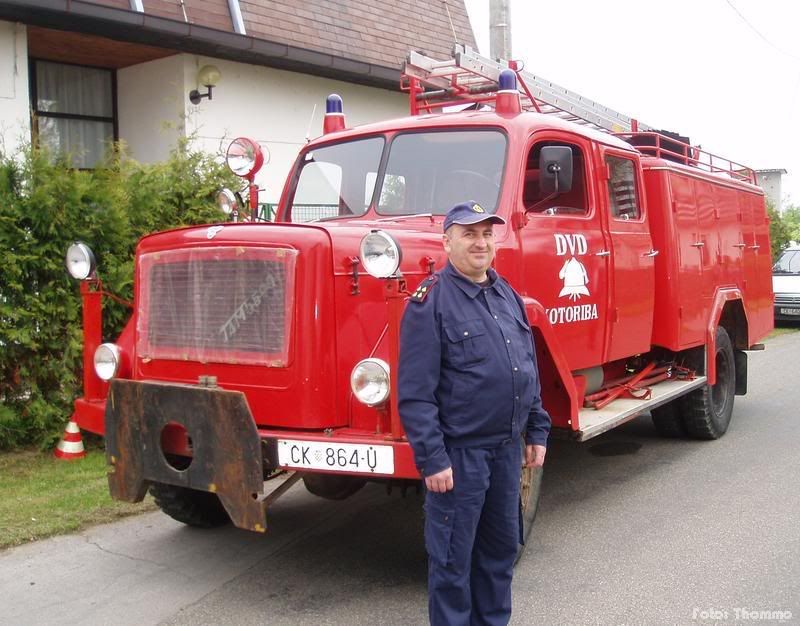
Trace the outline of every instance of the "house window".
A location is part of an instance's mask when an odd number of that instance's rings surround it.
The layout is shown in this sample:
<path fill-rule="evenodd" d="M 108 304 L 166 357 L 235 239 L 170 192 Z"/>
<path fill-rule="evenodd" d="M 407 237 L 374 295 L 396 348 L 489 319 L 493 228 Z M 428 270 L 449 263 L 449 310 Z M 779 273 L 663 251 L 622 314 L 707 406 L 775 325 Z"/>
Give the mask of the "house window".
<path fill-rule="evenodd" d="M 32 80 L 31 91 L 35 131 L 39 145 L 47 148 L 54 154 L 67 154 L 75 168 L 93 168 L 104 156 L 117 135 L 116 104 L 116 78 L 113 70 L 36 60 L 32 60 Z"/>

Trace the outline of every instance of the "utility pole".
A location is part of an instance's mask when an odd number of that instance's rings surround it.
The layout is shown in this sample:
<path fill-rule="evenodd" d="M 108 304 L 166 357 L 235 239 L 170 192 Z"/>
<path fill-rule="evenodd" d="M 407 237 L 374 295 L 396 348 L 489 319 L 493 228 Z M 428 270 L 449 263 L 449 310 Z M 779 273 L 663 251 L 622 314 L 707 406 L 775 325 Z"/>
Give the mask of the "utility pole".
<path fill-rule="evenodd" d="M 511 33 L 510 0 L 490 0 L 490 57 L 495 60 L 500 59 L 507 59 L 511 58 L 512 49 L 511 42 Z"/>

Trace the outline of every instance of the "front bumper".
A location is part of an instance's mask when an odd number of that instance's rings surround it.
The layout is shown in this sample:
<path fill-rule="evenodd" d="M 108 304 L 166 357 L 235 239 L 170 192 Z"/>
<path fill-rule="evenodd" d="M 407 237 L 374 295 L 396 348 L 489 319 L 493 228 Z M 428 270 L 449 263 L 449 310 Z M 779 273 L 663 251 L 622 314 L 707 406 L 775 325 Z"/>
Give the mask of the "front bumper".
<path fill-rule="evenodd" d="M 150 483 L 163 483 L 217 494 L 234 524 L 242 528 L 262 532 L 266 529 L 267 494 L 263 491 L 265 474 L 276 469 L 312 473 L 348 475 L 372 479 L 419 479 L 410 445 L 405 441 L 395 441 L 382 434 L 345 428 L 319 432 L 257 429 L 244 394 L 216 388 L 117 379 L 112 381 L 104 415 L 107 460 L 112 468 L 108 478 L 112 498 L 135 503 L 142 500 Z M 302 462 L 313 456 L 301 454 L 306 447 L 324 458 L 347 461 L 358 458 L 352 451 L 362 451 L 360 471 L 353 471 L 351 466 L 326 468 L 323 464 L 309 465 Z M 377 448 L 393 462 L 390 471 L 364 463 Z M 76 404 L 76 413 L 89 409 L 81 423 L 94 422 L 91 418 L 98 410 L 97 403 Z M 177 451 L 173 434 L 177 427 L 185 430 L 187 446 Z M 296 445 L 298 453 L 294 458 L 279 454 L 279 446 Z M 182 455 L 183 464 L 175 464 L 175 452 Z"/>
<path fill-rule="evenodd" d="M 262 532 L 267 528 L 263 484 L 264 470 L 261 441 L 243 393 L 214 388 L 135 381 L 118 379 L 111 382 L 105 414 L 106 457 L 112 469 L 108 476 L 111 495 L 118 500 L 138 502 L 144 498 L 149 483 L 156 482 L 216 493 L 235 525 L 242 528 Z M 164 448 L 165 432 L 182 427 L 188 436 L 193 454 L 189 465 L 175 463 Z"/>

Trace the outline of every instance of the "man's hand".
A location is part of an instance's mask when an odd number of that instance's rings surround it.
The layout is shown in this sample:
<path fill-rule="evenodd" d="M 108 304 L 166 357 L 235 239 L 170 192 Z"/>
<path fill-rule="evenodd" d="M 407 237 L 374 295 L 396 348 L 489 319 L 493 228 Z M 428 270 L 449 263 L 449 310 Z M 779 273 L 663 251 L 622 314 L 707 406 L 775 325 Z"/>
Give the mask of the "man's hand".
<path fill-rule="evenodd" d="M 540 445 L 530 445 L 526 445 L 526 452 L 525 467 L 542 467 L 544 463 L 546 452 L 546 446 Z"/>
<path fill-rule="evenodd" d="M 453 474 L 452 467 L 451 467 L 425 478 L 425 482 L 426 488 L 430 491 L 438 493 L 443 493 L 453 489 Z"/>

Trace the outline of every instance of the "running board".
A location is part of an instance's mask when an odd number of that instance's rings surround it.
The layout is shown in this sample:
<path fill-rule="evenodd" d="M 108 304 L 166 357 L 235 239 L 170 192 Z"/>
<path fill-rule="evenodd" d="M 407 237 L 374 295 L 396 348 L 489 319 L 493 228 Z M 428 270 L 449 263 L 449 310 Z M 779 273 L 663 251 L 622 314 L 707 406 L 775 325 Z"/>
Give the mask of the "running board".
<path fill-rule="evenodd" d="M 698 376 L 691 380 L 667 380 L 649 387 L 651 394 L 650 399 L 642 400 L 631 398 L 618 398 L 602 409 L 583 408 L 579 410 L 578 419 L 579 428 L 575 435 L 578 441 L 584 441 L 599 435 L 652 409 L 665 404 L 672 400 L 706 384 L 707 378 L 703 376 Z"/>

